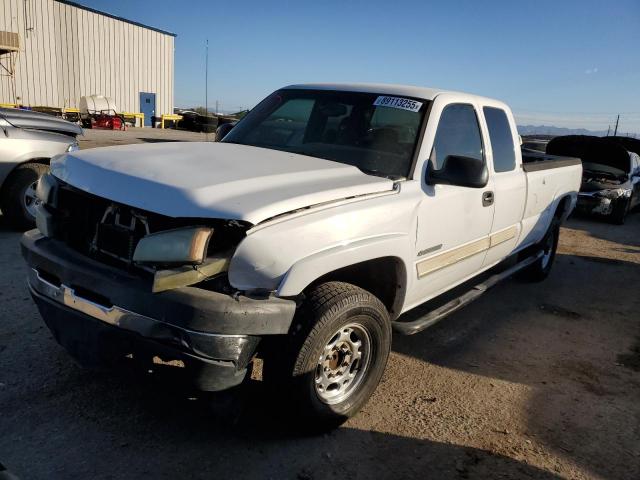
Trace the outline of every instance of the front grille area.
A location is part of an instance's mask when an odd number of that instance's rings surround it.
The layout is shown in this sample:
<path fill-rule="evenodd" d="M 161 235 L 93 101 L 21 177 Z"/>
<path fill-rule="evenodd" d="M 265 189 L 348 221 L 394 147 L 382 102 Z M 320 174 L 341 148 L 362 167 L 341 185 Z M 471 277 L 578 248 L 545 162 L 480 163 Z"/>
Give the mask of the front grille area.
<path fill-rule="evenodd" d="M 56 209 L 52 212 L 55 220 L 55 237 L 80 253 L 118 267 L 129 269 L 136 268 L 132 261 L 136 245 L 144 235 L 151 233 L 183 227 L 198 226 L 208 226 L 214 229 L 213 237 L 209 244 L 209 253 L 235 248 L 245 235 L 250 224 L 233 220 L 193 218 L 175 218 L 141 210 L 107 200 L 63 184 L 58 188 Z"/>
<path fill-rule="evenodd" d="M 57 193 L 57 208 L 54 213 L 56 238 L 63 241 L 72 248 L 84 254 L 91 254 L 91 245 L 96 233 L 97 227 L 111 202 L 66 186 L 61 186 Z"/>

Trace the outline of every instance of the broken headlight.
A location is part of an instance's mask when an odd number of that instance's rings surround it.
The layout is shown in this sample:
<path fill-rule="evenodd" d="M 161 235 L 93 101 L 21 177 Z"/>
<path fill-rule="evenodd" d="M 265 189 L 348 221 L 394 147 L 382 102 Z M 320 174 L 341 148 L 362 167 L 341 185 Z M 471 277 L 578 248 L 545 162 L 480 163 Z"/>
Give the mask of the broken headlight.
<path fill-rule="evenodd" d="M 213 232 L 212 228 L 200 227 L 190 227 L 159 232 L 147 235 L 141 238 L 136 246 L 133 258 L 134 262 L 142 264 L 171 265 L 183 265 L 187 264 L 194 265 L 201 264 L 205 259 L 209 241 Z"/>

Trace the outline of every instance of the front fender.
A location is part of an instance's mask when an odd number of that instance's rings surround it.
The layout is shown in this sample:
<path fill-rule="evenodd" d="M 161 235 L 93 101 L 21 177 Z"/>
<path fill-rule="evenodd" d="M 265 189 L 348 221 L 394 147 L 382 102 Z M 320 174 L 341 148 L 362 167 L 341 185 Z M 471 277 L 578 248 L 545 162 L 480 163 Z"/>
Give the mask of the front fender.
<path fill-rule="evenodd" d="M 367 260 L 393 256 L 404 259 L 410 258 L 416 230 L 414 209 L 418 202 L 414 195 L 404 195 L 393 193 L 364 198 L 347 200 L 340 204 L 299 213 L 253 228 L 238 246 L 229 265 L 229 282 L 235 288 L 242 291 L 253 290 L 277 291 L 280 296 L 296 296 L 310 283 L 326 273 Z"/>
<path fill-rule="evenodd" d="M 277 296 L 284 297 L 289 297 L 298 295 L 310 284 L 315 280 L 327 274 L 342 268 L 370 260 L 374 260 L 384 257 L 395 257 L 403 264 L 405 273 L 407 269 L 403 259 L 407 257 L 407 250 L 409 246 L 409 237 L 405 234 L 391 233 L 360 240 L 344 245 L 340 245 L 308 256 L 295 263 L 284 276 L 277 290 Z"/>

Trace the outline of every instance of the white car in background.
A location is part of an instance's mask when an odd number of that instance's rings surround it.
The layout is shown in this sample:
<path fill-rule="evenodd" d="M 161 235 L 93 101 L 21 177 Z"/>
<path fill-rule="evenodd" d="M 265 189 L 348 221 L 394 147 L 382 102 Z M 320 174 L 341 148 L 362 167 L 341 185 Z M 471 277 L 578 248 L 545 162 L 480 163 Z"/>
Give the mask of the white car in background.
<path fill-rule="evenodd" d="M 14 228 L 27 228 L 35 226 L 35 208 L 38 202 L 35 191 L 36 184 L 40 177 L 49 170 L 49 162 L 54 156 L 77 149 L 76 136 L 82 133 L 82 129 L 77 125 L 51 115 L 24 110 L 0 108 L 0 208 L 6 221 Z"/>

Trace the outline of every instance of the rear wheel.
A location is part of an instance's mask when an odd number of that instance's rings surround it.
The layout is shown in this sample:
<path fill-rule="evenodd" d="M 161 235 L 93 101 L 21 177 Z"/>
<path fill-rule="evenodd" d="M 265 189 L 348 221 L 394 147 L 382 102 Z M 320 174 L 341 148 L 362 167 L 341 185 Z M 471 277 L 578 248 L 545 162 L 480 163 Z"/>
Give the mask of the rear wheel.
<path fill-rule="evenodd" d="M 532 281 L 541 281 L 547 278 L 550 272 L 555 259 L 559 236 L 560 225 L 554 221 L 543 239 L 538 245 L 538 252 L 542 249 L 542 256 L 534 263 L 522 271 L 522 277 L 527 280 Z"/>
<path fill-rule="evenodd" d="M 3 214 L 7 221 L 13 228 L 20 229 L 26 229 L 35 227 L 35 216 L 36 208 L 39 202 L 36 196 L 36 189 L 37 183 L 41 176 L 49 171 L 49 166 L 44 164 L 36 163 L 27 163 L 17 166 L 6 180 L 3 188 L 0 208 L 1 207 Z"/>
<path fill-rule="evenodd" d="M 296 417 L 305 419 L 304 426 L 322 430 L 334 428 L 356 413 L 367 401 L 378 385 L 386 366 L 391 344 L 391 326 L 386 308 L 377 298 L 368 292 L 351 284 L 340 282 L 327 282 L 314 288 L 297 314 L 292 333 L 279 345 L 272 349 L 264 364 L 264 380 L 277 386 L 279 392 L 292 399 L 289 404 L 293 409 Z"/>

